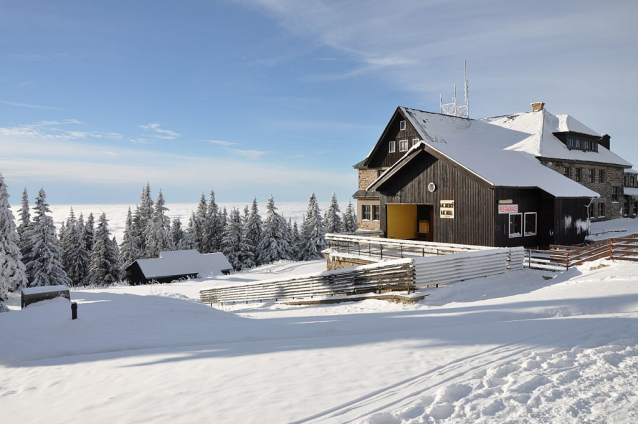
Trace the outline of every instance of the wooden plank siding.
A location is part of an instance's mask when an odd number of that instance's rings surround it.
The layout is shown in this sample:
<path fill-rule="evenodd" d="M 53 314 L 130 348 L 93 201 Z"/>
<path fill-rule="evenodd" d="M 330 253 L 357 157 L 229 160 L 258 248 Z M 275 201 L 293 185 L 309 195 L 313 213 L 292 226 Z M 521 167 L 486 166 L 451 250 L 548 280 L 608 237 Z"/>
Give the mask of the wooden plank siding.
<path fill-rule="evenodd" d="M 541 203 L 542 191 L 538 189 L 534 188 L 497 187 L 495 190 L 496 194 L 496 200 L 493 208 L 496 212 L 496 245 L 500 247 L 512 247 L 516 246 L 533 247 L 539 246 L 538 235 L 541 231 L 550 226 L 552 222 L 552 218 L 544 217 L 541 222 Z M 518 205 L 518 210 L 521 215 L 523 226 L 524 224 L 524 212 L 537 212 L 537 231 L 535 236 L 525 236 L 523 231 L 521 231 L 522 236 L 509 238 L 509 214 L 498 214 L 498 206 L 499 200 L 511 200 L 513 204 Z M 548 212 L 553 211 L 549 208 Z"/>
<path fill-rule="evenodd" d="M 408 140 L 408 148 L 411 148 L 414 139 L 422 139 L 417 131 L 403 115 L 399 109 L 397 109 L 370 156 L 366 161 L 366 167 L 371 168 L 386 168 L 391 166 L 405 155 L 405 151 L 399 152 L 399 140 Z M 389 145 L 390 141 L 395 141 L 395 153 L 389 153 Z M 406 121 L 406 130 L 400 130 L 400 121 Z"/>
<path fill-rule="evenodd" d="M 554 244 L 571 245 L 584 243 L 588 231 L 583 231 L 579 226 L 584 224 L 588 219 L 587 206 L 590 200 L 586 198 L 558 198 L 554 200 Z"/>
<path fill-rule="evenodd" d="M 390 179 L 380 186 L 378 190 L 381 194 L 381 230 L 387 232 L 386 205 L 394 203 L 403 204 L 428 204 L 433 206 L 434 216 L 432 226 L 434 242 L 491 246 L 495 246 L 495 216 L 496 208 L 491 206 L 495 204 L 494 190 L 482 180 L 471 175 L 468 171 L 422 150 L 411 162 L 411 166 L 402 168 Z M 454 200 L 455 219 L 440 219 L 439 209 L 441 200 Z M 430 182 L 436 183 L 436 190 L 430 194 L 427 187 Z"/>

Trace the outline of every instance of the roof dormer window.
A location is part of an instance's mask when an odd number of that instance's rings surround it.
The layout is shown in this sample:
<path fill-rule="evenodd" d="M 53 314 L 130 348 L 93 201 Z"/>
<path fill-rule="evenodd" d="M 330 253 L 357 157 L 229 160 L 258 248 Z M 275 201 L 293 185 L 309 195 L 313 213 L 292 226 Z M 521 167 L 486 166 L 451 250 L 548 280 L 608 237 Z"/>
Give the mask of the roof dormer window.
<path fill-rule="evenodd" d="M 400 130 L 406 130 L 407 126 L 406 128 L 406 122 L 407 121 L 404 120 L 400 121 Z"/>

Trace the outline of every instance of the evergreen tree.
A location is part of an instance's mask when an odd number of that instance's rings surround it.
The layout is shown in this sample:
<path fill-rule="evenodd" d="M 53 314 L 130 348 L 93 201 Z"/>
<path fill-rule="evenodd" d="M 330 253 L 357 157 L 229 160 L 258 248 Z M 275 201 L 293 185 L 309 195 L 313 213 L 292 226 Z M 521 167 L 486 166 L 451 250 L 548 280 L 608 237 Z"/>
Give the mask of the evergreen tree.
<path fill-rule="evenodd" d="M 325 222 L 325 233 L 336 233 L 341 232 L 343 227 L 343 223 L 339 206 L 337 200 L 336 194 L 333 192 L 329 206 L 326 211 L 324 220 Z"/>
<path fill-rule="evenodd" d="M 122 243 L 119 251 L 118 262 L 120 269 L 123 271 L 131 264 L 140 257 L 140 253 L 138 250 L 139 242 L 136 238 L 137 236 L 133 226 L 133 217 L 130 207 L 128 210 Z"/>
<path fill-rule="evenodd" d="M 140 198 L 140 203 L 136 209 L 133 220 L 133 232 L 135 236 L 134 238 L 138 243 L 136 250 L 138 251 L 141 258 L 148 258 L 152 257 L 149 253 L 146 245 L 148 228 L 152 220 L 154 211 L 154 203 L 152 199 L 150 185 L 148 182 L 147 184 L 142 190 Z"/>
<path fill-rule="evenodd" d="M 83 238 L 85 243 L 86 250 L 90 253 L 93 249 L 94 237 L 95 230 L 94 223 L 94 217 L 92 211 L 88 217 L 84 226 Z"/>
<path fill-rule="evenodd" d="M 263 226 L 263 236 L 258 247 L 261 256 L 261 260 L 264 264 L 273 262 L 279 260 L 290 260 L 290 247 L 286 221 L 282 216 L 278 214 L 274 203 L 274 199 L 271 195 L 267 203 L 267 214 Z"/>
<path fill-rule="evenodd" d="M 89 273 L 89 280 L 90 284 L 103 286 L 114 284 L 120 280 L 120 270 L 117 264 L 118 260 L 118 256 L 116 247 L 117 245 L 110 237 L 110 232 L 108 228 L 108 222 L 105 212 L 99 218 L 98 226 L 95 232 L 93 251 L 91 253 Z"/>
<path fill-rule="evenodd" d="M 355 212 L 354 207 L 351 201 L 349 201 L 346 211 L 343 215 L 343 232 L 355 232 L 357 229 L 357 220 Z"/>
<path fill-rule="evenodd" d="M 20 211 L 19 218 L 20 223 L 17 228 L 17 232 L 19 237 L 18 245 L 21 251 L 23 258 L 27 252 L 27 247 L 26 239 L 24 235 L 29 224 L 31 219 L 30 212 L 27 189 L 25 187 L 22 194 L 22 202 Z"/>
<path fill-rule="evenodd" d="M 288 226 L 289 226 L 291 236 L 290 247 L 290 255 L 292 260 L 300 260 L 301 250 L 301 239 L 297 223 L 289 220 Z"/>
<path fill-rule="evenodd" d="M 24 257 L 28 280 L 28 286 L 32 287 L 54 285 L 68 285 L 70 281 L 63 268 L 61 261 L 62 249 L 56 236 L 53 219 L 46 214 L 50 212 L 49 206 L 46 202 L 46 194 L 43 189 L 40 189 L 34 208 L 34 216 L 24 235 L 27 243 L 28 255 Z"/>
<path fill-rule="evenodd" d="M 235 207 L 231 211 L 227 221 L 227 224 L 224 230 L 221 245 L 222 251 L 235 270 L 238 271 L 242 269 L 242 265 L 239 254 L 241 239 L 241 220 L 239 212 Z"/>
<path fill-rule="evenodd" d="M 261 217 L 259 214 L 257 200 L 254 198 L 244 226 L 244 233 L 245 242 L 249 247 L 251 254 L 254 265 L 250 266 L 249 267 L 262 265 L 261 255 L 258 247 L 263 237 L 263 226 Z"/>
<path fill-rule="evenodd" d="M 248 225 L 250 221 L 250 212 L 247 205 L 244 209 L 244 214 L 241 221 L 241 236 L 239 249 L 238 253 L 239 259 L 242 265 L 242 269 L 251 268 L 256 265 L 255 258 L 255 253 L 257 250 L 257 245 L 253 244 L 253 240 L 249 236 Z"/>
<path fill-rule="evenodd" d="M 9 202 L 9 194 L 2 173 L 0 173 L 0 302 L 6 299 L 6 293 L 9 291 L 14 291 L 27 286 L 27 279 L 24 265 L 22 261 L 22 255 L 18 246 L 19 238 L 14 219 Z M 0 304 L 0 308 L 4 305 Z"/>
<path fill-rule="evenodd" d="M 207 210 L 207 216 L 204 234 L 205 236 L 207 253 L 209 253 L 221 251 L 221 246 L 224 230 L 227 224 L 227 213 L 225 207 L 222 213 L 220 213 L 218 205 L 216 203 L 214 190 L 210 190 L 209 202 Z"/>
<path fill-rule="evenodd" d="M 86 277 L 88 272 L 89 258 L 89 253 L 86 249 L 86 244 L 84 240 L 84 227 L 83 218 L 80 216 L 80 221 L 76 220 L 72 208 L 70 214 L 65 226 L 65 231 L 61 231 L 61 243 L 63 251 L 62 258 L 62 263 L 65 271 L 70 280 L 72 285 L 82 285 L 86 284 Z"/>
<path fill-rule="evenodd" d="M 301 234 L 301 239 L 302 243 L 300 260 L 310 260 L 322 258 L 321 250 L 325 249 L 325 232 L 319 207 L 314 192 L 313 192 L 309 200 L 307 211 L 302 222 Z"/>
<path fill-rule="evenodd" d="M 207 230 L 208 220 L 208 207 L 204 193 L 202 193 L 200 199 L 197 210 L 193 212 L 189 222 L 189 226 L 188 231 L 191 237 L 195 241 L 196 249 L 201 253 L 208 253 L 209 245 L 209 240 L 206 238 L 209 237 Z"/>
<path fill-rule="evenodd" d="M 173 248 L 170 236 L 170 219 L 165 212 L 169 210 L 165 206 L 164 198 L 161 190 L 160 190 L 155 204 L 153 216 L 146 234 L 146 242 L 147 254 L 152 258 L 158 258 L 161 251 L 173 250 Z"/>

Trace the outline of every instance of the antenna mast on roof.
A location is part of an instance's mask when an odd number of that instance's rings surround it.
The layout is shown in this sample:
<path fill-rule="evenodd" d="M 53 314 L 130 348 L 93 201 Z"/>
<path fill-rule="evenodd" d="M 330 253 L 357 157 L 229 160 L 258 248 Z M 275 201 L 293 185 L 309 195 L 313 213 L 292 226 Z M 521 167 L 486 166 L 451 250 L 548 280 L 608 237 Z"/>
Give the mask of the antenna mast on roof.
<path fill-rule="evenodd" d="M 440 113 L 448 115 L 460 117 L 469 118 L 469 86 L 467 78 L 467 70 L 466 61 L 464 61 L 464 85 L 465 103 L 461 104 L 457 103 L 456 90 L 456 85 L 454 85 L 454 91 L 453 96 L 452 103 L 444 104 L 442 95 L 440 95 Z"/>

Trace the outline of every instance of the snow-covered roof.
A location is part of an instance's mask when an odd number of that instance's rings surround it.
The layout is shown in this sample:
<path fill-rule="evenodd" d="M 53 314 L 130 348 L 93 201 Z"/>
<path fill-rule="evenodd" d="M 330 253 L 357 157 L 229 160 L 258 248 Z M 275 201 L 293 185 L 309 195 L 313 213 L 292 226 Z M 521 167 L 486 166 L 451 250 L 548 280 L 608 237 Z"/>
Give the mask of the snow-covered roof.
<path fill-rule="evenodd" d="M 382 181 L 396 169 L 403 166 L 413 158 L 416 150 L 421 149 L 437 151 L 484 180 L 494 186 L 539 188 L 556 197 L 599 197 L 599 194 L 547 167 L 543 165 L 534 157 L 526 153 L 514 151 L 493 149 L 485 149 L 475 146 L 470 146 L 453 143 L 429 143 L 422 141 L 410 149 L 400 160 L 382 174 L 368 189 L 377 189 L 377 183 Z"/>
<path fill-rule="evenodd" d="M 599 137 L 600 135 L 569 115 L 553 115 L 545 109 L 537 111 L 477 120 L 456 117 L 401 107 L 404 114 L 425 142 L 435 147 L 444 144 L 452 144 L 483 149 L 520 151 L 538 157 L 576 161 L 598 162 L 627 167 L 632 165 L 603 146 L 598 145 L 598 152 L 591 151 L 569 150 L 553 133 L 569 131 Z M 500 165 L 492 161 L 493 166 Z"/>
<path fill-rule="evenodd" d="M 628 168 L 624 170 L 624 173 L 629 174 L 638 174 L 638 170 L 637 172 L 636 170 L 632 168 Z"/>
<path fill-rule="evenodd" d="M 25 295 L 45 293 L 67 291 L 70 289 L 64 285 L 50 285 L 48 286 L 42 286 L 29 288 L 25 288 L 21 290 Z"/>
<path fill-rule="evenodd" d="M 180 250 L 178 251 L 165 251 L 160 253 L 160 258 L 148 259 L 138 259 L 137 262 L 146 278 L 153 278 L 178 275 L 197 274 L 202 278 L 220 274 L 224 271 L 233 269 L 231 265 L 223 254 L 219 252 L 215 253 L 201 254 L 196 250 Z"/>
<path fill-rule="evenodd" d="M 634 197 L 638 197 L 638 188 L 630 187 L 624 187 L 623 191 L 625 195 Z"/>

